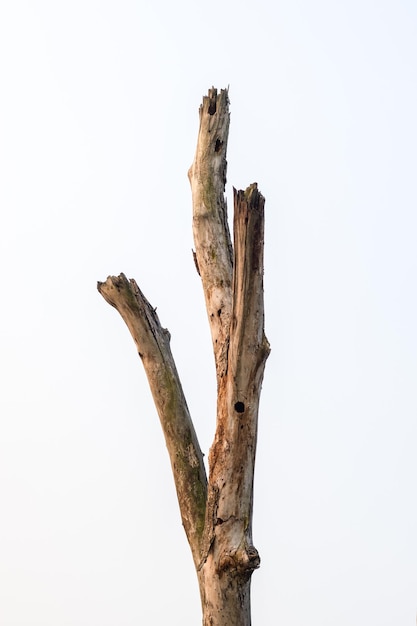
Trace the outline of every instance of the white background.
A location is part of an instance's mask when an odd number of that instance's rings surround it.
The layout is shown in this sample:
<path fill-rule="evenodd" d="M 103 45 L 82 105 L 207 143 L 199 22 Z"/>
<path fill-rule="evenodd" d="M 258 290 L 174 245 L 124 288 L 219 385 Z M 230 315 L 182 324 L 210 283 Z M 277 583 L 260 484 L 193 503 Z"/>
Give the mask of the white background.
<path fill-rule="evenodd" d="M 263 386 L 256 477 L 254 537 L 263 564 L 253 577 L 253 625 L 390 626 L 414 624 L 417 602 L 416 320 L 417 6 L 410 0 L 319 0 L 195 1 L 3 0 L 0 9 L 0 228 L 1 293 L 0 354 L 0 626 L 131 626 L 142 624 L 193 626 L 200 623 L 199 596 L 191 558 L 182 527 L 163 438 L 135 346 L 120 317 L 96 292 L 96 281 L 121 272 L 136 279 L 172 335 L 172 346 L 203 451 L 209 451 L 216 415 L 214 369 L 200 283 L 192 261 L 191 196 L 186 173 L 193 159 L 198 129 L 198 106 L 210 86 L 230 87 L 231 122 L 227 195 L 231 212 L 231 185 L 242 189 L 256 180 L 266 199 L 266 332 L 272 347 Z"/>

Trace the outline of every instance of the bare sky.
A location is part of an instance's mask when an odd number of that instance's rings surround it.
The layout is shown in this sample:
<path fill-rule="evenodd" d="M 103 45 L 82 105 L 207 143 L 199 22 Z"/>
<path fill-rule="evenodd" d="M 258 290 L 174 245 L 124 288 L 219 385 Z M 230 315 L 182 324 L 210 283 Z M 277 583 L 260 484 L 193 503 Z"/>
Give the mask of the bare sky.
<path fill-rule="evenodd" d="M 124 323 L 96 292 L 96 281 L 122 271 L 137 281 L 172 334 L 172 346 L 202 448 L 209 451 L 215 420 L 215 377 L 202 293 L 192 259 L 191 198 L 187 176 L 197 140 L 199 103 L 210 86 L 230 87 L 231 121 L 227 194 L 231 208 L 231 186 L 243 188 L 255 181 L 266 198 L 266 333 L 273 349 L 266 368 L 261 406 L 253 536 L 263 562 L 253 577 L 253 625 L 396 626 L 414 624 L 417 605 L 417 412 L 416 177 L 417 155 L 417 5 L 410 0 L 218 1 L 3 0 L 0 6 L 0 259 L 3 270 L 0 336 L 0 626 L 135 626 L 142 624 L 194 626 L 200 622 L 199 597 L 192 562 L 181 523 L 163 438 L 141 364 Z"/>

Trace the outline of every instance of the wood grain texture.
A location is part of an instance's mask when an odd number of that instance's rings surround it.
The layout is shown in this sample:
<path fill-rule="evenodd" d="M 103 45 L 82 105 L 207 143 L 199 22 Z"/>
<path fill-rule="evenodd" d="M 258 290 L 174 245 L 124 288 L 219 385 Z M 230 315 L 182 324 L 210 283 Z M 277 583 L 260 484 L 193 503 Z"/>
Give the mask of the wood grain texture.
<path fill-rule="evenodd" d="M 190 545 L 199 582 L 204 626 L 247 626 L 251 624 L 250 601 L 251 574 L 261 563 L 252 538 L 253 483 L 257 436 L 259 401 L 265 364 L 270 350 L 264 331 L 263 266 L 264 236 L 264 200 L 255 182 L 244 191 L 234 191 L 234 243 L 232 247 L 228 223 L 225 190 L 227 164 L 226 155 L 230 117 L 228 91 L 211 88 L 204 98 L 200 110 L 200 125 L 194 161 L 188 173 L 191 186 L 193 207 L 194 262 L 201 279 L 211 333 L 217 380 L 217 409 L 215 437 L 209 455 L 209 475 L 207 479 L 202 455 L 170 347 L 170 334 L 161 325 L 155 310 L 147 300 L 133 279 L 129 280 L 122 274 L 98 283 L 98 291 L 122 316 L 134 340 L 145 370 L 159 416 L 171 462 L 183 524 Z"/>

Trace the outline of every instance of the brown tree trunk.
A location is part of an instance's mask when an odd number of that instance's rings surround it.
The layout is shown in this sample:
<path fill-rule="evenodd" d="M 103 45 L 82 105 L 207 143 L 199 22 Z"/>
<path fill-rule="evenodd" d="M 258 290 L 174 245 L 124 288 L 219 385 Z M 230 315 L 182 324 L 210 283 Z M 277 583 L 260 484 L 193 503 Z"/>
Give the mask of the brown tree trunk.
<path fill-rule="evenodd" d="M 189 172 L 193 201 L 193 226 L 196 268 L 201 277 L 212 338 L 217 380 L 217 423 L 214 441 L 209 454 L 209 476 L 207 480 L 201 452 L 170 349 L 168 331 L 162 328 L 156 313 L 133 280 L 129 280 L 122 274 L 97 284 L 100 293 L 121 314 L 133 337 L 146 372 L 164 433 L 169 454 L 183 523 L 191 549 L 199 582 L 203 614 L 203 626 L 247 626 L 251 625 L 250 602 L 250 583 L 252 571 L 259 567 L 260 557 L 252 541 L 253 484 L 259 400 L 265 363 L 269 352 L 269 345 L 264 333 L 263 274 L 264 200 L 255 183 L 243 191 L 234 191 L 234 246 L 230 239 L 224 190 L 226 179 L 226 153 L 229 124 L 228 92 L 211 89 L 200 108 L 200 127 L 195 158 Z"/>

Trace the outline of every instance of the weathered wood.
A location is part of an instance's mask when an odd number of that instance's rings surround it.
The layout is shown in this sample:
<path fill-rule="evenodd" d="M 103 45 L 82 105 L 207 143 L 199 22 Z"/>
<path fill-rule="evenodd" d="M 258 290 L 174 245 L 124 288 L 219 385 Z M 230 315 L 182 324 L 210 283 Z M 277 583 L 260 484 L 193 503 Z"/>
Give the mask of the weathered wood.
<path fill-rule="evenodd" d="M 129 280 L 122 274 L 98 284 L 98 289 L 107 302 L 116 308 L 129 328 L 144 366 L 164 433 L 171 461 L 183 523 L 192 552 L 199 583 L 204 626 L 250 626 L 250 582 L 252 572 L 259 566 L 260 557 L 252 541 L 253 482 L 260 394 L 265 362 L 269 353 L 269 345 L 264 333 L 263 273 L 264 200 L 255 183 L 243 191 L 234 191 L 234 247 L 231 243 L 224 192 L 227 166 L 226 155 L 230 115 L 227 89 L 218 92 L 213 87 L 204 99 L 200 109 L 200 126 L 195 157 L 188 174 L 192 190 L 193 208 L 194 260 L 202 282 L 211 332 L 217 379 L 217 420 L 214 441 L 209 454 L 209 478 L 207 482 L 203 459 L 171 352 L 168 331 L 162 328 L 157 315 L 133 279 Z"/>
<path fill-rule="evenodd" d="M 214 484 L 219 494 L 217 514 L 222 521 L 222 533 L 226 521 L 230 519 L 235 526 L 234 535 L 240 525 L 238 545 L 234 545 L 233 549 L 249 548 L 252 556 L 251 528 L 254 466 L 257 436 L 258 408 L 265 361 L 269 353 L 269 345 L 264 334 L 263 271 L 263 216 L 264 200 L 254 184 L 245 191 L 234 192 L 235 205 L 234 232 L 234 251 L 233 302 L 228 359 L 227 380 L 224 393 L 219 398 L 216 435 L 210 454 L 210 489 Z M 244 553 L 242 557 L 246 564 L 247 559 Z"/>
<path fill-rule="evenodd" d="M 228 94 L 227 90 L 221 90 L 219 95 L 213 87 L 200 105 L 200 126 L 196 151 L 194 161 L 188 172 L 192 192 L 193 212 L 193 231 L 196 250 L 195 255 L 196 266 L 201 277 L 210 327 L 218 380 L 224 375 L 227 367 L 227 357 L 232 301 L 232 260 L 233 254 L 227 218 L 227 203 L 224 195 L 227 167 L 226 154 L 230 119 Z"/>
<path fill-rule="evenodd" d="M 200 585 L 204 592 L 203 604 L 204 624 L 247 626 L 251 624 L 250 605 L 250 576 L 259 565 L 260 557 L 252 541 L 253 481 L 257 434 L 259 400 L 265 362 L 270 350 L 264 332 L 263 278 L 264 200 L 254 183 L 245 191 L 234 192 L 234 260 L 232 310 L 226 371 L 218 387 L 217 424 L 214 442 L 209 454 L 209 495 L 205 531 L 205 544 L 208 548 L 200 575 Z"/>
<path fill-rule="evenodd" d="M 117 309 L 125 322 L 134 340 L 145 370 L 164 434 L 173 472 L 183 525 L 196 563 L 200 561 L 200 548 L 204 524 L 207 493 L 207 481 L 203 458 L 171 351 L 169 331 L 161 326 L 156 310 L 149 303 L 133 279 L 129 280 L 121 273 L 118 277 L 109 276 L 105 282 L 97 282 L 98 290 L 107 302 Z"/>

